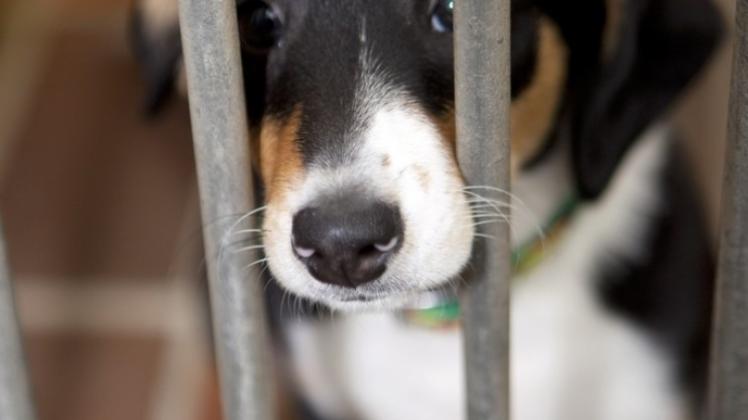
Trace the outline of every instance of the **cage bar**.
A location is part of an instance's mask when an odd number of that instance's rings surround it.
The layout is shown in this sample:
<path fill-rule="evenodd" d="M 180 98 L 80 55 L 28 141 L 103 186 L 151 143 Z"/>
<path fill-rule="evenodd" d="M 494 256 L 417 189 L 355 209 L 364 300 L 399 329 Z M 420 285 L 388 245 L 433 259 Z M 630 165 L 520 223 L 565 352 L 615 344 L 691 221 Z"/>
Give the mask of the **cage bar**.
<path fill-rule="evenodd" d="M 14 297 L 5 249 L 5 243 L 0 226 L 0 332 L 1 336 L 0 341 L 0 419 L 27 420 L 35 420 L 35 414 L 32 402 L 30 388 L 26 374 L 26 366 L 19 326 L 15 310 Z"/>
<path fill-rule="evenodd" d="M 738 0 L 736 7 L 736 33 L 730 103 L 726 157 L 722 202 L 722 220 L 715 303 L 714 328 L 708 418 L 712 420 L 738 420 L 748 417 L 748 0 Z"/>
<path fill-rule="evenodd" d="M 510 0 L 462 0 L 455 2 L 455 74 L 457 143 L 459 161 L 468 185 L 489 187 L 507 193 L 501 198 L 510 203 L 510 172 L 509 119 L 510 85 Z M 480 227 L 475 245 L 470 284 L 463 297 L 467 408 L 468 420 L 508 420 L 510 411 L 509 356 L 509 290 L 511 270 L 510 256 L 511 252 L 509 224 L 488 224 Z"/>
<path fill-rule="evenodd" d="M 246 233 L 247 227 L 256 227 L 252 211 L 254 201 L 251 174 L 249 140 L 239 44 L 235 0 L 180 0 L 180 25 L 188 82 L 189 99 L 204 229 L 204 238 L 214 330 L 214 337 L 219 369 L 224 417 L 229 420 L 269 420 L 275 418 L 272 376 L 270 370 L 266 322 L 261 281 L 253 263 L 259 262 L 257 253 L 240 249 L 247 248 L 246 236 L 236 234 L 239 229 Z"/>

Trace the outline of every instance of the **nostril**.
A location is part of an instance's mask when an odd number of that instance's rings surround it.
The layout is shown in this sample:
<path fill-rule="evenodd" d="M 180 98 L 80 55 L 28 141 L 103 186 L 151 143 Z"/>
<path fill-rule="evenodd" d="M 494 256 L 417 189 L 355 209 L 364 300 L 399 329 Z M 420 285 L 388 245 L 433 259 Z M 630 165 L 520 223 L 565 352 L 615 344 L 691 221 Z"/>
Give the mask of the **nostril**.
<path fill-rule="evenodd" d="M 373 246 L 376 250 L 382 253 L 386 253 L 390 252 L 395 249 L 396 246 L 398 245 L 399 239 L 396 235 L 388 242 L 383 244 L 381 243 L 375 243 Z"/>
<path fill-rule="evenodd" d="M 312 248 L 303 247 L 298 245 L 293 240 L 293 248 L 295 253 L 300 257 L 306 259 L 306 258 L 310 258 L 316 254 L 316 250 Z"/>
<path fill-rule="evenodd" d="M 374 243 L 364 246 L 358 250 L 358 257 L 363 258 L 372 258 L 384 256 L 388 255 L 397 248 L 399 241 L 399 237 L 393 237 L 392 239 L 386 242 Z"/>
<path fill-rule="evenodd" d="M 380 253 L 377 248 L 373 245 L 369 245 L 362 248 L 358 251 L 358 257 L 362 257 L 362 258 L 379 255 Z"/>

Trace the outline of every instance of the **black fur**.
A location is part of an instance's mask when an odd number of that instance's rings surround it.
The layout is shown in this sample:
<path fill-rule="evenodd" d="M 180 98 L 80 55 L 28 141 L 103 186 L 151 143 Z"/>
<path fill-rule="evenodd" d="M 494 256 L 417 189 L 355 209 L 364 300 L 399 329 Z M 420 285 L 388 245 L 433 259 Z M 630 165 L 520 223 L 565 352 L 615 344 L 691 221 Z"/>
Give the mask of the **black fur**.
<path fill-rule="evenodd" d="M 359 133 L 352 131 L 356 127 L 362 127 L 353 103 L 359 79 L 361 50 L 365 48 L 372 63 L 376 63 L 377 71 L 387 83 L 383 88 L 403 91 L 437 117 L 453 107 L 452 35 L 435 31 L 431 24 L 432 1 L 424 0 L 407 2 L 388 0 L 373 2 L 364 0 L 303 2 L 279 1 L 273 3 L 282 13 L 285 30 L 279 41 L 280 47 L 263 54 L 245 51 L 248 93 L 251 98 L 250 117 L 256 119 L 263 115 L 283 116 L 298 106 L 303 110 L 299 139 L 301 153 L 307 163 L 322 162 L 333 164 L 346 157 L 348 149 L 356 146 Z M 513 39 L 514 94 L 522 90 L 533 77 L 536 41 L 536 15 L 529 6 L 515 8 L 515 35 Z M 366 42 L 359 40 L 365 25 Z M 257 92 L 265 92 L 261 101 Z"/>
<path fill-rule="evenodd" d="M 330 161 L 344 157 L 345 148 L 355 143 L 356 134 L 349 131 L 355 126 L 352 102 L 359 72 L 359 54 L 363 45 L 359 38 L 365 15 L 367 32 L 366 47 L 390 86 L 405 92 L 434 116 L 439 117 L 453 108 L 453 50 L 451 34 L 436 32 L 431 24 L 432 0 L 417 0 L 406 2 L 394 0 L 304 1 L 278 0 L 269 2 L 280 17 L 282 25 L 277 49 L 259 50 L 251 46 L 251 15 L 260 0 L 241 0 L 238 9 L 249 117 L 253 127 L 257 127 L 263 116 L 285 117 L 299 105 L 303 111 L 299 142 L 304 158 L 310 163 L 318 158 Z M 169 96 L 180 54 L 179 33 L 176 27 L 156 36 L 142 24 L 140 17 L 136 14 L 133 21 L 134 44 L 149 86 L 148 104 L 150 110 L 157 110 Z M 512 40 L 512 95 L 517 96 L 534 76 L 537 38 L 537 13 L 529 0 L 516 1 L 512 14 L 513 35 Z"/>
<path fill-rule="evenodd" d="M 684 160 L 673 146 L 667 165 L 662 172 L 658 189 L 662 194 L 659 199 L 662 206 L 653 218 L 648 238 L 640 244 L 647 258 L 643 261 L 633 262 L 618 255 L 600 264 L 598 274 L 601 297 L 608 307 L 638 324 L 671 354 L 677 366 L 679 385 L 692 396 L 695 405 L 699 405 L 704 394 L 708 362 L 708 355 L 714 269 L 713 259 L 703 211 Z"/>
<path fill-rule="evenodd" d="M 618 44 L 613 47 L 612 58 L 602 57 L 602 40 L 606 17 L 605 0 L 585 0 L 570 8 L 567 3 L 554 0 L 539 0 L 540 7 L 558 23 L 570 49 L 569 78 L 562 120 L 555 135 L 571 139 L 574 166 L 579 192 L 584 198 L 595 198 L 603 191 L 625 153 L 646 128 L 663 115 L 689 81 L 703 66 L 720 38 L 721 19 L 713 3 L 707 0 L 631 0 L 626 2 Z"/>

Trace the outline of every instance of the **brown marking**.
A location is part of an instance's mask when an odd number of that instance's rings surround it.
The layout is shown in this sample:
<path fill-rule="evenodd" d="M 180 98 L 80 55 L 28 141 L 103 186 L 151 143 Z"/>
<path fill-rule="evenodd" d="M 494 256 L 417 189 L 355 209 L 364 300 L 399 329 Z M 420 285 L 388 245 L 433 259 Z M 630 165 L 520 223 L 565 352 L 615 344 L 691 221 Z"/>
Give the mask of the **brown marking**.
<path fill-rule="evenodd" d="M 421 186 L 424 190 L 428 190 L 430 186 L 431 180 L 430 176 L 426 168 L 421 165 L 415 165 L 413 169 L 415 172 L 419 182 Z"/>
<path fill-rule="evenodd" d="M 381 165 L 386 168 L 390 166 L 391 164 L 391 157 L 388 155 L 384 155 L 382 156 Z"/>
<path fill-rule="evenodd" d="M 551 128 L 557 114 L 566 79 L 568 51 L 562 40 L 558 27 L 549 18 L 541 17 L 539 25 L 539 39 L 537 63 L 534 77 L 531 83 L 512 104 L 511 111 L 512 163 L 512 173 L 516 173 L 523 162 L 534 155 L 542 145 Z"/>
<path fill-rule="evenodd" d="M 259 146 L 254 146 L 259 149 L 259 165 L 263 181 L 266 188 L 268 202 L 282 199 L 295 183 L 301 183 L 303 168 L 302 157 L 297 145 L 301 114 L 301 107 L 296 107 L 290 117 L 280 120 L 270 117 L 265 117 L 259 130 Z"/>
<path fill-rule="evenodd" d="M 603 56 L 605 61 L 609 61 L 613 55 L 619 44 L 622 29 L 622 24 L 625 2 L 627 0 L 606 0 L 606 21 L 603 36 Z"/>
<path fill-rule="evenodd" d="M 454 109 L 450 108 L 441 115 L 439 116 L 435 116 L 429 113 L 426 114 L 438 131 L 448 154 L 452 161 L 454 170 L 452 174 L 461 180 L 465 180 L 459 167 L 457 153 L 456 122 Z"/>
<path fill-rule="evenodd" d="M 454 109 L 450 108 L 440 117 L 436 118 L 432 118 L 432 121 L 437 128 L 442 138 L 455 156 L 456 156 L 456 123 Z"/>

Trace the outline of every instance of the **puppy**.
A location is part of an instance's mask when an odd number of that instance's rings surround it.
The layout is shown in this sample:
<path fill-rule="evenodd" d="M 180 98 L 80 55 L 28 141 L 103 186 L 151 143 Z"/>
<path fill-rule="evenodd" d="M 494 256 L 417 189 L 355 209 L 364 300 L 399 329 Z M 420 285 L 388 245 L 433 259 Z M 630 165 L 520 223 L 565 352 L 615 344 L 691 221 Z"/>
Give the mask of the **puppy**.
<path fill-rule="evenodd" d="M 464 418 L 462 351 L 455 296 L 465 281 L 477 224 L 508 222 L 505 210 L 511 206 L 515 271 L 512 293 L 512 414 L 517 420 L 682 420 L 696 417 L 702 401 L 711 296 L 712 265 L 702 217 L 689 177 L 661 117 L 703 65 L 720 37 L 720 18 L 710 0 L 512 0 L 512 195 L 483 186 L 466 187 L 455 157 L 452 19 L 454 0 L 239 0 L 238 7 L 251 141 L 264 194 L 263 243 L 272 277 L 287 294 L 330 310 L 319 316 L 285 316 L 294 312 L 272 304 L 295 387 L 313 415 L 328 419 L 399 420 L 456 420 Z M 150 89 L 149 106 L 153 111 L 163 102 L 180 71 L 178 28 L 173 0 L 141 0 L 133 21 L 136 44 Z"/>

